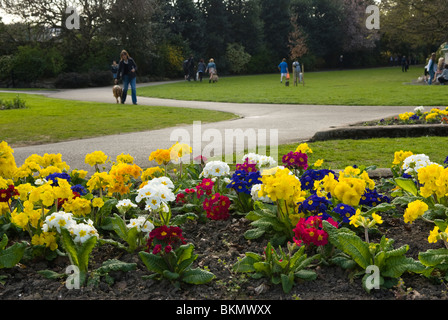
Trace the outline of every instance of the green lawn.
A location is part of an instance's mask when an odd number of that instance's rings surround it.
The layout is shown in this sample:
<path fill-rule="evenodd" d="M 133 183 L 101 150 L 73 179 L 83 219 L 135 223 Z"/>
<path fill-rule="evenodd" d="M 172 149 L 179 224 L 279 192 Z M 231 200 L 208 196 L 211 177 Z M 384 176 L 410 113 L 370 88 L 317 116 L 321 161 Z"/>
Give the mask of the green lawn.
<path fill-rule="evenodd" d="M 330 105 L 348 105 L 421 106 L 446 106 L 448 102 L 448 86 L 437 86 L 409 85 L 421 75 L 423 70 L 423 66 L 411 66 L 410 70 L 405 73 L 399 68 L 380 68 L 356 70 L 305 73 L 305 86 L 293 87 L 280 84 L 280 75 L 276 74 L 230 77 L 221 77 L 218 83 L 210 84 L 205 79 L 202 83 L 184 81 L 177 83 L 139 88 L 139 95 L 153 97 L 186 100 L 211 101 L 245 103 L 323 104 Z"/>
<path fill-rule="evenodd" d="M 348 166 L 359 165 L 369 166 L 374 165 L 380 168 L 390 168 L 393 161 L 395 151 L 411 151 L 415 154 L 423 153 L 430 157 L 431 161 L 442 164 L 448 155 L 448 149 L 445 148 L 448 143 L 448 137 L 420 137 L 416 138 L 381 138 L 361 140 L 340 140 L 322 141 L 309 143 L 310 147 L 314 152 L 308 156 L 310 165 L 319 159 L 324 159 L 324 163 L 323 168 L 342 169 Z M 279 146 L 278 153 L 281 163 L 281 156 L 291 151 L 294 151 L 298 144 L 285 145 Z"/>
<path fill-rule="evenodd" d="M 19 98 L 26 101 L 27 108 L 22 109 L 0 110 L 0 141 L 4 140 L 13 146 L 47 143 L 106 135 L 157 129 L 176 126 L 182 124 L 190 124 L 194 121 L 211 122 L 232 119 L 238 117 L 230 113 L 196 109 L 147 106 L 140 105 L 133 106 L 110 103 L 83 102 L 49 98 L 39 95 L 19 94 Z M 0 93 L 0 99 L 7 100 L 12 100 L 18 95 L 14 93 Z"/>

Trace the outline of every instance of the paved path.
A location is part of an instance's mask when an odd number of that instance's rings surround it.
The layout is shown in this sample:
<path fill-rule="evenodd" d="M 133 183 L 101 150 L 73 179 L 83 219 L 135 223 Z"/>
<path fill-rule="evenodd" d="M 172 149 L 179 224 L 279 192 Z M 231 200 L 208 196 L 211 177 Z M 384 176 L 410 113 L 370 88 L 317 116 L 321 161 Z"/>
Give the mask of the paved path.
<path fill-rule="evenodd" d="M 96 150 L 101 150 L 113 158 L 122 153 L 128 153 L 134 157 L 137 164 L 143 167 L 151 165 L 148 159 L 151 152 L 159 148 L 167 148 L 180 138 L 172 136 L 183 131 L 185 141 L 195 148 L 202 139 L 202 148 L 214 146 L 210 143 L 217 143 L 220 136 L 225 143 L 225 130 L 232 130 L 231 133 L 236 133 L 241 129 L 243 134 L 249 130 L 266 137 L 266 144 L 278 142 L 277 144 L 296 143 L 310 139 L 316 132 L 357 122 L 378 119 L 414 109 L 410 107 L 360 106 L 326 106 L 304 105 L 258 104 L 242 104 L 184 101 L 138 97 L 138 104 L 145 105 L 197 108 L 231 112 L 240 116 L 239 119 L 192 126 L 193 124 L 171 128 L 134 133 L 122 134 L 56 143 L 14 148 L 17 165 L 21 165 L 30 154 L 62 153 L 62 159 L 68 163 L 72 169 L 78 169 L 91 170 L 84 162 L 85 155 Z M 103 88 L 95 88 L 40 92 L 50 97 L 74 100 L 106 102 L 115 103 L 110 86 Z M 270 135 L 278 133 L 278 139 L 270 139 Z M 215 155 L 219 155 L 224 148 L 218 148 Z M 257 139 L 257 144 L 262 145 L 262 139 Z M 132 113 L 133 104 L 127 104 Z M 212 139 L 208 141 L 206 135 L 211 135 Z M 141 84 L 138 86 L 157 84 Z M 209 154 L 206 149 L 204 154 Z M 234 150 L 239 147 L 235 145 Z"/>

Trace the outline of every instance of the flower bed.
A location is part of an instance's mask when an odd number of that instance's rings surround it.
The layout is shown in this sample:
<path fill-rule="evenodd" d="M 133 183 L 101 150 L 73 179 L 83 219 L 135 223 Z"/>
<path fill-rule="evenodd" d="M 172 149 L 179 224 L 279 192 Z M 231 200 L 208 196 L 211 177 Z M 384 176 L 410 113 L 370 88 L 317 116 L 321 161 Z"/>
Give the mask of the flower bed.
<path fill-rule="evenodd" d="M 423 125 L 446 124 L 448 123 L 448 107 L 443 109 L 436 107 L 430 108 L 430 111 L 425 111 L 425 107 L 421 106 L 416 108 L 412 111 L 406 112 L 393 117 L 381 119 L 377 121 L 362 122 L 362 125 L 369 126 L 377 126 L 400 125 L 414 125 L 419 124 Z"/>
<path fill-rule="evenodd" d="M 155 150 L 147 159 L 157 161 L 158 166 L 144 169 L 134 164 L 132 156 L 122 154 L 113 161 L 101 151 L 86 155 L 86 162 L 96 169 L 94 174 L 71 169 L 60 154 L 32 155 L 19 167 L 15 162 L 12 149 L 3 141 L 0 145 L 0 205 L 1 219 L 0 274 L 3 282 L 0 294 L 4 299 L 32 298 L 37 299 L 102 299 L 106 297 L 123 299 L 223 299 L 246 298 L 275 299 L 354 299 L 443 298 L 447 256 L 448 168 L 430 161 L 425 155 L 415 155 L 410 151 L 397 151 L 391 160 L 392 178 L 375 181 L 369 177 L 369 167 L 347 167 L 340 171 L 323 168 L 324 160 L 307 163 L 312 150 L 305 143 L 283 156 L 280 163 L 269 157 L 248 153 L 231 173 L 228 163 L 200 158 L 194 163 L 184 162 L 191 152 L 190 146 L 177 143 L 167 150 Z M 168 163 L 174 163 L 175 171 L 168 172 Z M 109 170 L 100 168 L 107 162 L 112 162 Z"/>

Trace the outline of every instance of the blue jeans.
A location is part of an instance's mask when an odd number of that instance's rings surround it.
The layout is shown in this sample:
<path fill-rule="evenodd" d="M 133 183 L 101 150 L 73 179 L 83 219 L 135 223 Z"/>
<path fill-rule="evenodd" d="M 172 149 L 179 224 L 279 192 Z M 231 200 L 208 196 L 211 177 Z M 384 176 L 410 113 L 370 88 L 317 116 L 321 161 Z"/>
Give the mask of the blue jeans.
<path fill-rule="evenodd" d="M 124 103 L 126 99 L 127 95 L 128 87 L 130 84 L 131 88 L 132 100 L 133 104 L 136 104 L 137 102 L 136 87 L 136 77 L 131 78 L 127 75 L 123 75 L 123 88 L 122 103 Z"/>

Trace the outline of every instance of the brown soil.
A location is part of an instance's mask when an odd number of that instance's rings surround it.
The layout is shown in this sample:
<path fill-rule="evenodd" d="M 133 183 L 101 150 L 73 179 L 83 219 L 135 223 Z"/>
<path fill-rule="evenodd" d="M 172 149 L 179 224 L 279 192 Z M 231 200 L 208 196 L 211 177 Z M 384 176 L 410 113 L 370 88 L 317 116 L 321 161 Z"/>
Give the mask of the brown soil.
<path fill-rule="evenodd" d="M 127 272 L 115 272 L 111 275 L 115 280 L 111 286 L 102 281 L 98 286 L 68 290 L 64 281 L 50 280 L 37 273 L 38 270 L 50 269 L 62 274 L 69 263 L 66 258 L 60 257 L 52 261 L 41 260 L 19 265 L 11 269 L 0 270 L 0 275 L 8 275 L 5 285 L 0 285 L 0 300 L 175 300 L 179 301 L 206 300 L 315 300 L 435 300 L 446 299 L 446 285 L 415 274 L 403 274 L 401 285 L 390 289 L 372 290 L 370 294 L 363 290 L 360 278 L 350 279 L 348 271 L 335 266 L 316 266 L 317 280 L 297 282 L 290 293 L 285 294 L 280 285 L 273 285 L 266 279 L 255 280 L 245 275 L 232 272 L 232 265 L 248 251 L 261 253 L 267 242 L 266 240 L 250 241 L 244 238 L 244 233 L 249 227 L 249 221 L 242 217 L 232 217 L 225 221 L 209 221 L 202 223 L 191 221 L 183 225 L 183 233 L 186 239 L 195 245 L 195 252 L 199 255 L 195 266 L 206 267 L 217 276 L 212 282 L 204 285 L 183 285 L 177 290 L 169 281 L 145 280 L 141 277 L 149 274 L 137 254 L 130 254 L 109 245 L 104 245 L 94 250 L 89 267 L 93 270 L 99 267 L 103 261 L 113 258 L 126 262 L 133 262 L 137 264 L 136 270 Z M 383 217 L 385 221 L 380 228 L 381 233 L 395 240 L 396 247 L 407 244 L 411 247 L 406 255 L 416 259 L 419 252 L 440 246 L 427 243 L 427 237 L 433 225 L 417 219 L 412 225 L 405 224 L 401 218 Z"/>

